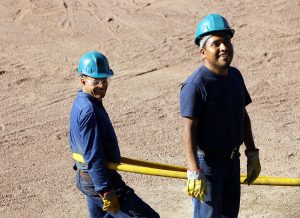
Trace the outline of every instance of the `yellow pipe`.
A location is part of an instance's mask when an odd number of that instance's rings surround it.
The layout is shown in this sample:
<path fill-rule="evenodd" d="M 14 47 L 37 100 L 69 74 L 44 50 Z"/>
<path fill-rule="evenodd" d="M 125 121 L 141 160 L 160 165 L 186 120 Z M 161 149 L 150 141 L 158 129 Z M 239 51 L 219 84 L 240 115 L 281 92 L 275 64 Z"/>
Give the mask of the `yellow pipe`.
<path fill-rule="evenodd" d="M 128 172 L 143 174 L 150 175 L 168 177 L 174 178 L 185 179 L 187 178 L 186 172 L 179 171 L 173 170 L 169 170 L 154 168 L 149 167 L 132 165 L 124 163 L 108 163 L 108 168 L 114 170 L 118 170 Z M 259 177 L 254 181 L 253 185 L 264 185 L 283 186 L 300 186 L 300 178 L 282 178 L 272 177 L 260 176 L 262 177 Z M 240 183 L 242 184 L 246 177 L 245 175 L 241 175 L 240 179 Z M 164 164 L 160 164 L 161 167 Z"/>
<path fill-rule="evenodd" d="M 128 172 L 143 174 L 150 175 L 167 177 L 176 178 L 186 179 L 186 172 L 179 171 L 167 170 L 160 169 L 147 167 L 134 165 L 127 164 L 121 163 L 114 163 L 108 162 L 108 168 L 112 170 L 116 170 Z"/>
<path fill-rule="evenodd" d="M 154 162 L 146 161 L 131 158 L 121 157 L 121 163 L 108 163 L 108 168 L 115 170 L 149 175 L 169 177 L 174 178 L 185 179 L 187 178 L 186 173 L 187 167 L 173 165 Z M 300 178 L 282 178 L 274 177 L 260 176 L 254 181 L 253 185 L 263 185 L 284 186 L 300 186 Z M 84 163 L 84 160 L 81 154 L 73 153 L 73 158 L 79 162 Z M 246 177 L 247 176 L 242 174 L 240 177 L 240 183 L 242 184 Z"/>
<path fill-rule="evenodd" d="M 126 164 L 143 166 L 148 167 L 167 170 L 172 170 L 185 172 L 188 169 L 185 167 L 179 166 L 166 164 L 154 162 L 147 161 L 130 158 L 125 157 L 121 157 L 121 162 Z M 85 163 L 84 159 L 82 155 L 78 153 L 73 153 L 72 155 L 73 159 L 81 163 Z"/>
<path fill-rule="evenodd" d="M 300 178 L 288 178 L 272 177 L 260 176 L 254 181 L 253 185 L 262 185 L 279 186 L 300 186 Z M 241 185 L 246 178 L 246 176 L 245 175 L 241 175 L 240 179 Z"/>
<path fill-rule="evenodd" d="M 184 172 L 188 171 L 186 167 L 173 165 L 154 162 L 146 161 L 130 158 L 122 157 L 121 160 L 122 163 L 136 165 L 153 168 L 167 170 Z M 300 178 L 283 178 L 273 177 L 263 176 L 259 176 L 255 181 L 253 184 L 256 185 L 269 185 L 288 186 L 300 186 Z M 240 183 L 243 184 L 243 181 L 247 178 L 245 177 L 247 176 L 242 174 L 240 178 Z M 182 179 L 186 179 L 186 175 L 182 178 Z M 172 178 L 181 178 L 176 176 Z M 177 174 L 173 174 L 171 175 L 175 175 Z"/>
<path fill-rule="evenodd" d="M 187 168 L 182 166 L 173 165 L 160 163 L 147 161 L 135 159 L 134 158 L 122 157 L 121 158 L 121 163 L 123 163 L 132 165 L 136 165 L 141 166 L 153 168 L 167 170 L 171 170 L 185 172 L 187 171 Z"/>

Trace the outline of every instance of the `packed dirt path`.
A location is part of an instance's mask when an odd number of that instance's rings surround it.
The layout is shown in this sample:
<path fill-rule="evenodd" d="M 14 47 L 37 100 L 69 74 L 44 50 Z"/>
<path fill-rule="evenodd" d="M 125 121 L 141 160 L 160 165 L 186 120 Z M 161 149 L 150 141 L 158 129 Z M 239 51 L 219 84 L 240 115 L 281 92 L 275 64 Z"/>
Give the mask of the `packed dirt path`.
<path fill-rule="evenodd" d="M 251 118 L 256 144 L 260 148 L 262 171 L 260 175 L 282 177 L 300 177 L 300 78 L 300 0 L 278 0 L 212 1 L 130 0 L 126 1 L 82 0 L 0 0 L 0 154 L 1 158 L 0 185 L 0 217 L 6 218 L 11 217 L 88 217 L 84 198 L 75 187 L 74 174 L 68 142 L 69 110 L 80 86 L 75 72 L 80 55 L 90 50 L 98 50 L 106 55 L 115 74 L 112 80 L 104 103 L 115 127 L 123 156 L 171 164 L 185 165 L 181 141 L 182 129 L 179 111 L 179 91 L 181 84 L 201 63 L 197 47 L 192 44 L 197 21 L 209 13 L 219 13 L 226 17 L 236 32 L 232 41 L 236 50 L 233 65 L 240 69 L 253 101 L 247 108 Z M 164 218 L 181 218 L 192 217 L 191 199 L 183 193 L 185 180 L 157 177 L 127 173 L 122 173 L 126 182 Z M 248 186 L 242 185 L 240 217 L 300 218 L 300 187 Z M 246 173 L 246 161 L 241 146 L 241 172 Z"/>

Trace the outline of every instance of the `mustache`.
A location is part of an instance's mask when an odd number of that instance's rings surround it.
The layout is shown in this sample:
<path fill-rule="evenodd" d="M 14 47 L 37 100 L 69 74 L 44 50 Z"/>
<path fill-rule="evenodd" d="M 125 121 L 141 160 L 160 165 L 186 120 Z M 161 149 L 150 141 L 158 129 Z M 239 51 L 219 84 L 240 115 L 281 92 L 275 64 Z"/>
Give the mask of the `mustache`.
<path fill-rule="evenodd" d="M 96 87 L 92 90 L 96 91 L 100 91 L 100 92 L 108 90 L 106 89 L 108 88 L 100 87 Z"/>
<path fill-rule="evenodd" d="M 219 53 L 220 56 L 225 55 L 232 55 L 232 52 L 228 52 L 230 51 L 226 52 L 223 52 Z"/>

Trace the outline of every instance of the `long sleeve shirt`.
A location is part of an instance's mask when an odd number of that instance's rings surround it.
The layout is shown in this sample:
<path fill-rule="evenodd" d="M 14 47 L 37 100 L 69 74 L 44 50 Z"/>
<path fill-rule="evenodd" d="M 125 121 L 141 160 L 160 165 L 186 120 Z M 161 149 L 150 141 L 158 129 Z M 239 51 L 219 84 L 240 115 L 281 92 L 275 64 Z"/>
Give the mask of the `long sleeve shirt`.
<path fill-rule="evenodd" d="M 120 162 L 120 152 L 116 135 L 108 115 L 101 101 L 100 101 L 88 94 L 81 91 L 79 91 L 73 105 L 71 110 L 69 140 L 70 146 L 73 153 L 78 153 L 82 155 L 85 163 L 82 163 L 75 161 L 77 168 L 88 173 L 90 176 L 95 186 L 95 191 L 100 194 L 112 189 L 116 183 L 123 183 L 120 175 L 116 171 L 112 171 L 107 168 L 106 162 Z M 117 180 L 119 181 L 112 181 Z"/>

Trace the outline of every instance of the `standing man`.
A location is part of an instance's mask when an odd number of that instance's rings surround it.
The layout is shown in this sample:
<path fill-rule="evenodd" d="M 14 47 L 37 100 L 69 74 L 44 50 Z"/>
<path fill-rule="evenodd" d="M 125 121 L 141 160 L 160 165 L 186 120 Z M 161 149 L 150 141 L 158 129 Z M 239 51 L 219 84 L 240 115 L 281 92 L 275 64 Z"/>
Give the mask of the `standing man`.
<path fill-rule="evenodd" d="M 244 143 L 246 147 L 245 153 L 247 157 L 247 177 L 244 182 L 250 185 L 258 176 L 261 169 L 259 159 L 259 151 L 255 146 L 253 139 L 251 128 L 251 122 L 245 107 L 252 101 L 246 88 L 241 74 L 238 69 L 230 66 L 233 56 L 233 48 L 231 41 L 235 31 L 231 29 L 225 18 L 218 14 L 209 14 L 200 21 L 196 29 L 195 44 L 200 46 L 200 55 L 204 62 L 183 84 L 180 93 L 180 111 L 183 118 L 183 136 L 184 150 L 188 165 L 188 169 L 187 173 L 188 177 L 186 191 L 188 195 L 193 197 L 194 214 L 194 218 L 215 218 L 226 217 L 234 218 L 238 216 L 240 201 L 240 157 L 239 149 L 241 144 Z"/>
<path fill-rule="evenodd" d="M 108 115 L 101 101 L 105 96 L 109 82 L 109 78 L 114 74 L 110 68 L 107 58 L 99 52 L 93 51 L 85 54 L 80 59 L 78 69 L 82 91 L 79 91 L 71 109 L 69 141 L 75 163 L 74 169 L 77 170 L 76 177 L 76 183 L 79 190 L 86 196 L 89 212 L 91 218 L 98 218 L 103 217 L 108 218 L 115 217 L 119 218 L 136 217 L 141 217 L 158 218 L 159 216 L 154 210 L 134 193 L 134 190 L 126 185 L 119 174 L 114 170 L 107 169 L 107 162 L 111 162 L 120 163 L 120 152 L 116 135 Z"/>

